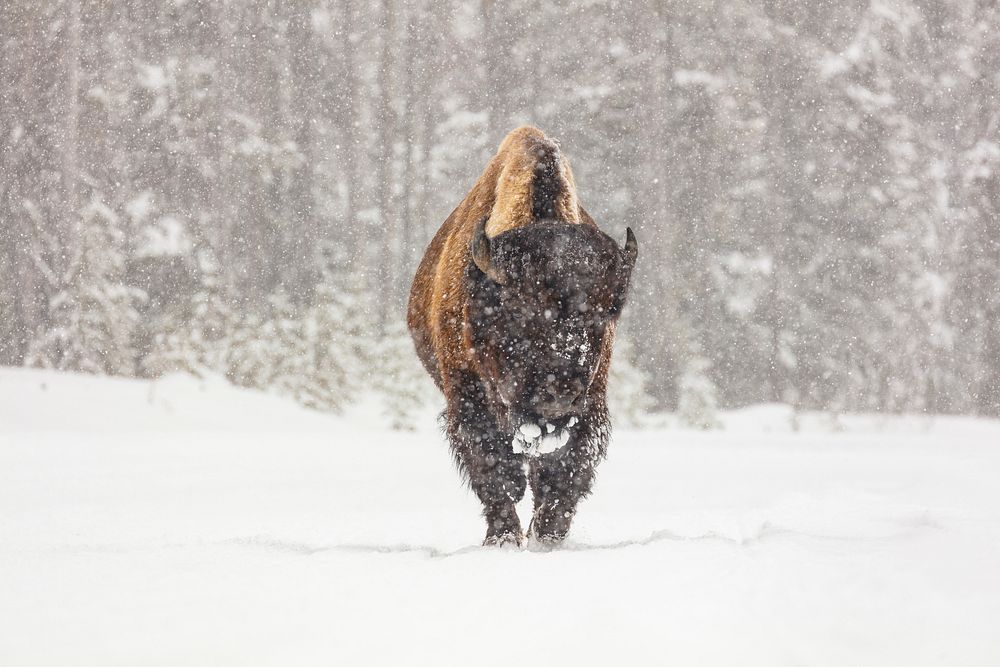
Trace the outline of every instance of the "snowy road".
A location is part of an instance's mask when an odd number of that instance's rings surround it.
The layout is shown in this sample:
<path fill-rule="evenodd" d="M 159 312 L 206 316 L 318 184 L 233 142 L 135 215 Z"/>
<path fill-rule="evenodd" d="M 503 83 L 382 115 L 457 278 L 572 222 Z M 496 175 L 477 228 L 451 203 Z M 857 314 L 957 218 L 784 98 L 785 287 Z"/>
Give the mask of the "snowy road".
<path fill-rule="evenodd" d="M 309 413 L 281 400 L 178 378 L 151 385 L 0 369 L 0 665 L 510 664 L 524 659 L 564 664 L 873 665 L 997 665 L 1000 653 L 1000 424 L 969 420 L 889 421 L 842 432 L 772 432 L 774 409 L 760 409 L 731 417 L 727 430 L 704 434 L 677 430 L 617 432 L 593 497 L 583 505 L 569 545 L 553 554 L 484 550 L 477 501 L 459 485 L 444 443 L 431 420 L 415 434 L 392 433 L 369 426 L 377 419 L 339 419 Z"/>

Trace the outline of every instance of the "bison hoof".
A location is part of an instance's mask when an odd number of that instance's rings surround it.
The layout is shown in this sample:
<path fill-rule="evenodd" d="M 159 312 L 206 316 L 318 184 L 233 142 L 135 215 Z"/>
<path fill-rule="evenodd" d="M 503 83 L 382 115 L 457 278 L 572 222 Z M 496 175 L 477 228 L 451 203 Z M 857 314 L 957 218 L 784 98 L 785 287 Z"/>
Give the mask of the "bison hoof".
<path fill-rule="evenodd" d="M 527 538 L 527 547 L 529 551 L 546 552 L 557 548 L 564 542 L 568 530 L 557 531 L 555 530 L 546 531 L 545 529 L 540 530 L 537 522 L 534 518 L 529 526 Z"/>
<path fill-rule="evenodd" d="M 538 552 L 550 552 L 560 547 L 564 541 L 564 537 L 551 535 L 540 536 L 533 533 L 527 537 L 526 545 L 527 551 Z"/>
<path fill-rule="evenodd" d="M 519 533 L 508 533 L 488 535 L 483 542 L 483 546 L 488 547 L 511 548 L 519 548 L 523 545 L 524 537 Z"/>

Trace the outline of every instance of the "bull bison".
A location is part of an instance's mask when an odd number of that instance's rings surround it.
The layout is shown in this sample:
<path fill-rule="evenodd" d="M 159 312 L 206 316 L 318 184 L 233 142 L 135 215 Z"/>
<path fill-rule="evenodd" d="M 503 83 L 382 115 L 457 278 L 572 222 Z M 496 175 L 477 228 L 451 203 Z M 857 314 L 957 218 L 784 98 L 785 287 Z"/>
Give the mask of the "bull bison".
<path fill-rule="evenodd" d="M 572 170 L 556 144 L 535 127 L 520 127 L 507 136 L 475 185 L 435 234 L 416 272 L 408 304 L 408 325 L 422 363 L 446 397 L 445 425 L 456 464 L 482 503 L 487 524 L 485 545 L 522 545 L 524 538 L 515 507 L 530 483 L 535 504 L 527 538 L 537 546 L 555 545 L 566 536 L 580 499 L 589 494 L 598 462 L 605 456 L 609 434 L 606 385 L 616 321 L 624 305 L 638 248 L 630 228 L 623 248 L 601 231 L 579 203 Z"/>

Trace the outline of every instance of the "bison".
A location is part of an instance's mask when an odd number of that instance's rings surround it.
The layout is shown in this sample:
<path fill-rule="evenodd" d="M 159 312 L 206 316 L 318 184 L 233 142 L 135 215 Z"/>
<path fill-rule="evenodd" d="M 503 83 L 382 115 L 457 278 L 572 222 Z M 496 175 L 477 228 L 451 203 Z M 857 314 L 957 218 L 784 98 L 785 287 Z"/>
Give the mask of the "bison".
<path fill-rule="evenodd" d="M 478 181 L 433 237 L 415 275 L 408 304 L 408 324 L 419 358 L 446 398 L 446 431 L 457 466 L 482 503 L 487 524 L 485 545 L 522 545 L 525 538 L 515 507 L 530 481 L 534 507 L 527 538 L 536 546 L 557 545 L 567 534 L 579 501 L 590 493 L 596 467 L 606 453 L 609 435 L 606 387 L 616 321 L 624 306 L 638 247 L 630 228 L 623 248 L 601 231 L 579 203 L 570 164 L 555 142 L 533 127 L 519 127 L 506 137 Z"/>

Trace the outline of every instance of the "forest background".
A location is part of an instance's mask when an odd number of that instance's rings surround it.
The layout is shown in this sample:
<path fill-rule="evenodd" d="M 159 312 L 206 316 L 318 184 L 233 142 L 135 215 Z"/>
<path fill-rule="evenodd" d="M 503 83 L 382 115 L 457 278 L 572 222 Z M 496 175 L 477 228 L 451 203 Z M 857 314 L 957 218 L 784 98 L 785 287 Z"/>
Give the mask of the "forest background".
<path fill-rule="evenodd" d="M 557 138 L 574 165 L 582 201 L 603 228 L 618 239 L 631 225 L 641 246 L 632 299 L 620 329 L 611 388 L 617 418 L 636 421 L 647 410 L 674 410 L 689 426 L 713 426 L 715 409 L 782 401 L 799 410 L 961 413 L 1000 416 L 1000 8 L 986 0 L 890 0 L 803 3 L 791 0 L 526 2 L 405 0 L 163 1 L 7 0 L 0 15 L 0 364 L 152 378 L 171 371 L 221 374 L 235 384 L 281 392 L 317 409 L 340 410 L 369 392 L 382 397 L 387 417 L 402 428 L 431 395 L 402 323 L 409 282 L 429 238 L 467 191 L 507 130 L 528 122 Z"/>

